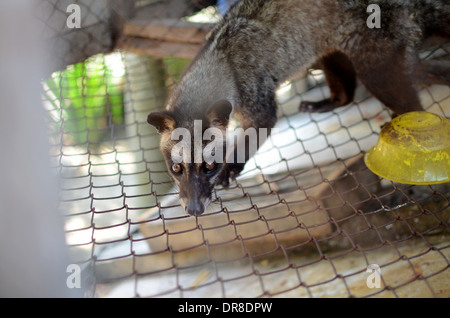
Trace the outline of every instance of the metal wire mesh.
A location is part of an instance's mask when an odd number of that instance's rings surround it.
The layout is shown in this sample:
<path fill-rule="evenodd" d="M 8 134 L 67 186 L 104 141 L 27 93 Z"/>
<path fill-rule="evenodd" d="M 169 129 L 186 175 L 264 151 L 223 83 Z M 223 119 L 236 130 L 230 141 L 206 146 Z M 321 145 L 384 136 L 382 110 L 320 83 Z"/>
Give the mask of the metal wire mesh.
<path fill-rule="evenodd" d="M 159 134 L 145 121 L 149 112 L 163 108 L 168 93 L 201 44 L 210 24 L 197 24 L 179 19 L 212 4 L 212 2 L 178 1 L 176 5 L 183 7 L 182 13 L 171 11 L 174 1 L 137 1 L 131 6 L 120 1 L 112 1 L 106 8 L 96 1 L 79 1 L 82 11 L 82 28 L 75 30 L 65 30 L 67 1 L 42 1 L 50 32 L 49 41 L 55 45 L 55 72 L 43 84 L 43 102 L 48 114 L 52 159 L 55 172 L 60 176 L 59 207 L 64 216 L 67 242 L 74 262 L 82 266 L 88 296 L 165 297 L 289 297 L 370 296 L 393 297 L 418 296 L 449 297 L 449 232 L 450 202 L 449 185 L 418 186 L 397 184 L 374 175 L 363 163 L 362 155 L 376 143 L 381 126 L 391 119 L 390 113 L 360 85 L 355 100 L 351 105 L 323 114 L 298 113 L 300 101 L 326 97 L 328 93 L 321 70 L 311 69 L 278 89 L 279 117 L 277 131 L 248 163 L 242 174 L 228 189 L 216 187 L 211 206 L 203 216 L 187 216 L 182 210 L 159 148 Z M 450 118 L 450 89 L 445 86 L 433 86 L 422 90 L 421 98 L 425 109 Z M 450 58 L 445 44 L 435 43 L 423 49 L 423 58 Z M 377 264 L 381 271 L 381 285 L 370 289 L 367 282 L 370 264 Z M 217 14 L 212 7 L 207 7 L 207 14 Z"/>

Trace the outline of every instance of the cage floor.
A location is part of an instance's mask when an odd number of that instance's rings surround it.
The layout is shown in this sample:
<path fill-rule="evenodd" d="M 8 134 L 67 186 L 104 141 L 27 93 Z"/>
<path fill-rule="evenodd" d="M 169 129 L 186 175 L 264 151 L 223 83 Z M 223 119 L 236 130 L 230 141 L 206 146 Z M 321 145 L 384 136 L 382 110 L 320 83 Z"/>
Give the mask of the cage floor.
<path fill-rule="evenodd" d="M 376 297 L 450 297 L 450 276 L 448 272 L 450 249 L 448 237 L 439 236 L 432 239 L 440 242 L 430 249 L 422 239 L 409 240 L 402 243 L 364 251 L 350 250 L 327 254 L 327 258 L 322 258 L 318 255 L 292 255 L 288 257 L 268 258 L 263 256 L 253 259 L 244 259 L 227 266 L 212 262 L 193 269 L 176 269 L 168 274 L 141 276 L 135 276 L 117 283 L 97 286 L 97 297 L 132 297 L 136 296 L 191 297 L 237 297 L 241 298 L 252 297 Z M 367 281 L 372 272 L 366 270 L 369 264 L 376 264 L 380 266 L 381 272 L 380 286 L 368 287 Z"/>
<path fill-rule="evenodd" d="M 82 265 L 92 280 L 87 282 L 88 295 L 99 297 L 217 297 L 448 297 L 450 288 L 449 185 L 421 186 L 399 185 L 374 175 L 363 165 L 362 154 L 376 144 L 380 126 L 391 118 L 389 112 L 360 86 L 354 104 L 323 114 L 306 114 L 297 112 L 301 100 L 316 100 L 328 95 L 328 89 L 322 85 L 323 78 L 311 85 L 308 78 L 302 77 L 282 88 L 278 93 L 279 113 L 278 130 L 248 163 L 241 176 L 226 189 L 216 188 L 210 208 L 200 217 L 189 217 L 180 206 L 177 189 L 173 187 L 159 149 L 159 136 L 145 121 L 147 113 L 161 106 L 147 103 L 155 97 L 148 96 L 151 79 L 147 71 L 141 72 L 141 66 L 148 60 L 124 53 L 127 78 L 125 87 L 124 122 L 121 133 L 111 128 L 111 140 L 103 141 L 95 148 L 86 143 L 61 146 L 59 137 L 55 139 L 52 155 L 56 169 L 61 176 L 60 207 L 66 219 L 66 238 L 73 261 Z M 450 91 L 448 87 L 434 86 L 422 91 L 421 97 L 426 110 L 450 117 Z M 380 287 L 369 288 L 367 267 L 374 264 L 378 265 L 381 271 Z"/>

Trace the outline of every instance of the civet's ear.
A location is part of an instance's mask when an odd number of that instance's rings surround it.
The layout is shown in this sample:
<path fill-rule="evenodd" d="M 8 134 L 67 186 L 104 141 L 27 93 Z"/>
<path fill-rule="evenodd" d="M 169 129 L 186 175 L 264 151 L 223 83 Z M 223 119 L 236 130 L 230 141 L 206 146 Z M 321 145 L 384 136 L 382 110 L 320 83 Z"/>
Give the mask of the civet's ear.
<path fill-rule="evenodd" d="M 213 126 L 221 128 L 226 128 L 228 124 L 232 110 L 232 106 L 231 103 L 226 100 L 221 100 L 219 101 L 214 103 L 208 110 L 206 114 L 211 126 Z"/>
<path fill-rule="evenodd" d="M 176 125 L 176 122 L 172 113 L 168 111 L 163 111 L 159 112 L 153 112 L 148 115 L 147 122 L 152 125 L 156 127 L 157 131 L 161 134 L 165 132 L 166 131 L 170 131 L 174 129 Z"/>

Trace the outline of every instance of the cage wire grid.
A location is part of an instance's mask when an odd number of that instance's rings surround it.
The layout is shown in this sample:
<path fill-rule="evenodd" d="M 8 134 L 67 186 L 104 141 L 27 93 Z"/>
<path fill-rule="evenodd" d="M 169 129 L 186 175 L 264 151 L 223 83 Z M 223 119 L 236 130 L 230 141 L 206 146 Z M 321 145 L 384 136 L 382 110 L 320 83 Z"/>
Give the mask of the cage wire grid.
<path fill-rule="evenodd" d="M 82 9 L 82 28 L 68 31 L 66 25 L 68 1 L 46 0 L 39 4 L 48 28 L 44 31 L 55 54 L 55 70 L 43 84 L 42 97 L 48 117 L 52 164 L 59 179 L 59 208 L 64 217 L 67 244 L 73 262 L 81 266 L 87 296 L 98 297 L 449 297 L 449 267 L 450 245 L 449 235 L 450 197 L 448 184 L 424 186 L 398 184 L 376 176 L 365 167 L 362 155 L 376 143 L 381 126 L 392 118 L 389 112 L 359 84 L 355 100 L 351 105 L 323 114 L 298 113 L 301 100 L 318 100 L 329 95 L 321 70 L 313 68 L 282 85 L 277 93 L 279 119 L 276 131 L 247 164 L 241 176 L 226 189 L 216 187 L 211 205 L 203 216 L 187 216 L 177 200 L 178 191 L 171 180 L 159 149 L 159 134 L 145 121 L 149 112 L 162 109 L 170 90 L 201 45 L 205 34 L 212 25 L 196 22 L 211 14 L 218 18 L 212 1 L 151 1 L 121 2 L 75 1 Z M 450 89 L 445 86 L 431 86 L 421 90 L 421 99 L 426 110 L 450 118 Z M 446 43 L 434 43 L 423 49 L 422 58 L 450 58 Z M 378 265 L 381 272 L 379 287 L 369 288 L 367 284 L 370 264 Z M 182 17 L 195 15 L 188 21 Z"/>

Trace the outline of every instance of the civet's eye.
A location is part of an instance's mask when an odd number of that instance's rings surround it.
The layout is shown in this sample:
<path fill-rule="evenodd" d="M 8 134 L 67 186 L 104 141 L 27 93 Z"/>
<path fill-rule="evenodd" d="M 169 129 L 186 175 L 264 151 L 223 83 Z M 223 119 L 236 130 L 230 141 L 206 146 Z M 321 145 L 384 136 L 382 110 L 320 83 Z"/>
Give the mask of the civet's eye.
<path fill-rule="evenodd" d="M 205 162 L 205 169 L 207 173 L 210 172 L 215 171 L 213 170 L 217 167 L 216 166 L 215 162 Z"/>
<path fill-rule="evenodd" d="M 182 168 L 181 164 L 177 163 L 175 164 L 173 164 L 172 167 L 172 171 L 176 174 L 180 174 L 182 172 Z"/>

